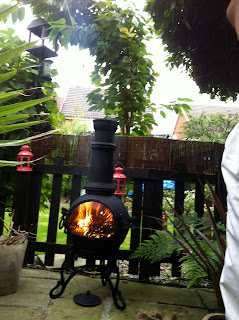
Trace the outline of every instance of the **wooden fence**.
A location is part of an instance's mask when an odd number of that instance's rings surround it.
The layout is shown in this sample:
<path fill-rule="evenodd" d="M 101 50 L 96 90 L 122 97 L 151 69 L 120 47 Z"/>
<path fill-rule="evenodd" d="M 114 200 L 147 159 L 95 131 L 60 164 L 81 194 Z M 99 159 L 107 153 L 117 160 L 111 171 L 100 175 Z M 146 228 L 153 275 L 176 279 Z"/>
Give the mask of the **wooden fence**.
<path fill-rule="evenodd" d="M 144 279 L 154 275 L 159 275 L 160 271 L 160 263 L 151 264 L 144 261 L 129 259 L 130 255 L 138 246 L 140 242 L 141 231 L 143 240 L 147 239 L 151 233 L 150 228 L 155 229 L 155 222 L 151 217 L 162 218 L 163 184 L 163 180 L 171 180 L 175 181 L 175 209 L 179 212 L 183 213 L 185 193 L 185 187 L 187 183 L 195 184 L 195 210 L 199 216 L 203 216 L 204 204 L 204 197 L 200 182 L 204 184 L 207 180 L 212 184 L 216 186 L 216 190 L 225 206 L 226 202 L 226 193 L 225 186 L 219 169 L 214 175 L 192 173 L 182 170 L 181 166 L 172 171 L 140 168 L 126 168 L 125 174 L 133 183 L 132 217 L 137 217 L 137 222 L 135 226 L 131 231 L 130 250 L 119 250 L 118 259 L 125 259 L 129 260 L 129 273 L 134 274 L 139 274 L 140 278 Z M 42 179 L 44 173 L 48 173 L 53 175 L 52 189 L 51 194 L 47 240 L 46 242 L 37 242 L 35 236 L 29 240 L 25 262 L 30 264 L 34 262 L 34 256 L 36 251 L 45 253 L 45 265 L 53 265 L 54 261 L 54 254 L 65 254 L 70 244 L 56 244 L 56 238 L 61 197 L 62 175 L 72 175 L 71 203 L 80 196 L 82 176 L 88 176 L 89 172 L 89 167 L 83 166 L 72 166 L 64 165 L 64 159 L 56 156 L 54 164 L 50 165 L 39 164 L 35 165 L 32 173 L 23 173 L 9 168 L 1 169 L 1 188 L 4 189 L 4 184 L 9 174 L 15 174 L 14 203 L 13 201 L 14 223 L 15 227 L 20 225 L 22 229 L 29 230 L 31 228 L 33 233 L 37 234 L 37 227 L 39 216 L 39 207 L 41 195 Z M 172 272 L 173 276 L 179 275 L 180 271 L 178 267 L 178 257 L 173 256 L 161 262 L 167 262 L 172 263 Z M 5 206 L 3 198 L 0 203 L 0 217 L 4 218 Z M 0 222 L 0 235 L 2 234 L 3 228 Z M 141 190 L 144 183 L 144 191 Z M 214 215 L 218 216 L 216 210 Z"/>
<path fill-rule="evenodd" d="M 219 143 L 178 140 L 166 139 L 150 137 L 116 136 L 115 140 L 117 148 L 115 152 L 115 160 L 123 158 L 125 167 L 130 168 L 154 169 L 161 170 L 174 171 L 180 167 L 185 169 L 185 171 L 193 173 L 199 173 L 216 174 L 220 166 L 224 145 Z M 91 158 L 91 144 L 93 140 L 93 136 L 81 136 L 59 135 L 55 134 L 44 139 L 31 142 L 31 148 L 34 155 L 35 159 L 43 157 L 41 161 L 52 165 L 56 156 L 62 156 L 65 160 L 65 164 L 70 165 L 89 166 Z"/>

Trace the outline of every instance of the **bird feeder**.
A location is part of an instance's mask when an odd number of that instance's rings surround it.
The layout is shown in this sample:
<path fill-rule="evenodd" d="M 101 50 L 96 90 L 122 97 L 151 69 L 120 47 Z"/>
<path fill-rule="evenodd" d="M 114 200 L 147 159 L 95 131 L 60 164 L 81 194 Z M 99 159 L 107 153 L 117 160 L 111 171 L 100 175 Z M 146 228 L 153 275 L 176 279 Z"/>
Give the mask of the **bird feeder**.
<path fill-rule="evenodd" d="M 21 151 L 18 154 L 18 156 L 17 161 L 20 162 L 17 166 L 17 171 L 22 172 L 32 172 L 33 170 L 32 159 L 33 161 L 33 155 L 30 151 L 30 147 L 28 145 L 24 145 L 21 147 Z"/>
<path fill-rule="evenodd" d="M 40 18 L 33 20 L 27 28 L 30 32 L 29 37 L 29 42 L 31 42 L 31 37 L 32 33 L 39 37 L 41 41 L 41 44 L 33 47 L 28 48 L 27 51 L 31 53 L 33 55 L 38 58 L 41 66 L 40 73 L 41 77 L 45 80 L 51 81 L 51 64 L 54 63 L 50 60 L 45 60 L 51 58 L 58 56 L 57 55 L 57 38 L 55 41 L 54 47 L 54 51 L 49 48 L 45 45 L 45 40 L 48 39 L 50 31 L 50 25 L 44 19 Z"/>
<path fill-rule="evenodd" d="M 113 176 L 113 180 L 116 181 L 116 191 L 113 193 L 117 196 L 123 196 L 125 195 L 125 191 L 126 179 L 127 178 L 124 174 L 124 167 L 122 163 L 120 162 L 119 162 L 115 165 L 114 170 L 115 168 L 115 172 Z"/>
<path fill-rule="evenodd" d="M 47 58 L 50 58 L 58 56 L 57 55 L 56 51 L 57 47 L 57 43 L 55 41 L 55 44 L 54 51 L 45 46 L 45 40 L 48 39 L 50 31 L 50 26 L 47 22 L 47 21 L 41 18 L 40 18 L 33 20 L 27 28 L 30 32 L 29 37 L 29 42 L 31 42 L 31 37 L 32 33 L 34 34 L 41 39 L 41 45 L 30 47 L 27 51 L 29 52 L 40 59 L 40 62 Z"/>

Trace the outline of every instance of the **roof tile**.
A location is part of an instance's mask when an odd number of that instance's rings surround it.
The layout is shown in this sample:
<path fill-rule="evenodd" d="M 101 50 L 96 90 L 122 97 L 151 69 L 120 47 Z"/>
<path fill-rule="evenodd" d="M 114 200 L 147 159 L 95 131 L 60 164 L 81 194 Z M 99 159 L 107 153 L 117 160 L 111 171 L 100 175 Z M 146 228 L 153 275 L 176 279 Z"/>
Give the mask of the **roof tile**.
<path fill-rule="evenodd" d="M 95 119 L 104 118 L 104 111 L 89 111 L 90 106 L 87 102 L 87 96 L 93 89 L 76 86 L 69 89 L 67 96 L 62 106 L 61 112 L 65 115 L 66 119 L 82 118 L 87 119 Z"/>

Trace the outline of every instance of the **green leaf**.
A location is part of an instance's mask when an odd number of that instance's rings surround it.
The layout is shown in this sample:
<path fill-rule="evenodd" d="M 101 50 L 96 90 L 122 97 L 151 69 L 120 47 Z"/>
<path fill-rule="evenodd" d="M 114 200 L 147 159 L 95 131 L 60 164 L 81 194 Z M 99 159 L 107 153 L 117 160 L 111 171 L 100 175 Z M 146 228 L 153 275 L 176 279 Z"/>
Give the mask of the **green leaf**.
<path fill-rule="evenodd" d="M 24 91 L 15 91 L 13 92 L 4 93 L 0 94 L 0 104 L 9 100 L 16 97 L 17 96 Z"/>
<path fill-rule="evenodd" d="M 119 35 L 120 38 L 128 39 L 128 36 L 124 35 Z"/>
<path fill-rule="evenodd" d="M 165 112 L 161 110 L 160 113 L 160 115 L 164 118 L 166 118 L 166 116 Z"/>
<path fill-rule="evenodd" d="M 22 52 L 23 52 L 32 46 L 33 46 L 38 42 L 33 42 L 29 43 L 25 43 L 13 49 L 5 51 L 0 51 L 0 65 L 4 64 L 5 63 L 15 56 Z"/>
<path fill-rule="evenodd" d="M 18 16 L 19 21 L 22 21 L 24 19 L 25 15 L 25 9 L 26 8 L 22 7 L 17 10 Z"/>
<path fill-rule="evenodd" d="M 0 84 L 6 81 L 14 76 L 17 72 L 17 70 L 15 71 L 13 71 L 6 73 L 0 75 Z"/>
<path fill-rule="evenodd" d="M 176 100 L 180 101 L 189 102 L 193 102 L 193 100 L 188 98 L 179 98 Z"/>
<path fill-rule="evenodd" d="M 12 14 L 11 17 L 12 15 L 12 20 L 13 24 L 15 24 L 18 18 L 17 11 L 16 9 Z"/>
<path fill-rule="evenodd" d="M 46 137 L 44 136 L 50 135 L 57 132 L 59 130 L 53 130 L 40 134 L 36 135 L 28 138 L 22 139 L 11 141 L 6 140 L 1 142 L 0 143 L 0 147 L 4 147 L 17 146 L 21 146 L 23 144 L 27 143 L 32 140 L 37 140 L 39 138 Z"/>
<path fill-rule="evenodd" d="M 0 11 L 0 21 L 4 20 L 6 17 L 7 17 L 18 8 L 18 5 L 13 5 L 15 6 L 11 6 L 4 9 Z"/>
<path fill-rule="evenodd" d="M 20 162 L 14 161 L 0 160 L 0 167 L 7 166 L 17 166 L 19 163 Z"/>
<path fill-rule="evenodd" d="M 5 125 L 1 125 L 0 128 L 0 134 L 14 131 L 20 129 L 26 128 L 43 122 L 45 121 L 33 121 L 31 122 L 27 122 L 15 124 Z"/>
<path fill-rule="evenodd" d="M 192 109 L 191 108 L 189 105 L 185 104 L 180 104 L 180 107 L 186 111 L 187 112 L 188 112 Z"/>
<path fill-rule="evenodd" d="M 0 106 L 0 117 L 2 117 L 16 112 L 21 111 L 32 106 L 34 106 L 38 104 L 40 104 L 53 98 L 52 97 L 52 96 L 48 97 L 47 97 L 39 99 L 33 100 L 17 103 L 10 105 L 4 106 Z"/>
<path fill-rule="evenodd" d="M 66 20 L 63 18 L 60 19 L 55 21 L 52 21 L 51 24 L 53 25 L 66 25 Z"/>
<path fill-rule="evenodd" d="M 18 115 L 14 116 L 9 116 L 0 118 L 0 125 L 4 125 L 14 123 L 16 123 L 20 121 L 23 121 L 29 118 L 29 116 L 27 115 Z"/>

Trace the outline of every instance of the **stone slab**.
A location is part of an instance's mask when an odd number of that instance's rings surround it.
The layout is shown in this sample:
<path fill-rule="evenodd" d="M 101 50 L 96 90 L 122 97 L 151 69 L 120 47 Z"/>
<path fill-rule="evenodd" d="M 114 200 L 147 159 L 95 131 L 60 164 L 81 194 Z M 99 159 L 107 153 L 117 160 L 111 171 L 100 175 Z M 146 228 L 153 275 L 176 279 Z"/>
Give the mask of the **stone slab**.
<path fill-rule="evenodd" d="M 49 279 L 51 279 L 58 280 L 60 277 L 60 272 L 55 272 L 41 269 L 35 268 L 22 268 L 20 275 L 20 277 L 29 278 Z"/>
<path fill-rule="evenodd" d="M 76 275 L 68 284 L 62 296 L 57 299 L 50 299 L 49 294 L 50 290 L 55 286 L 60 278 L 60 273 L 43 270 L 27 269 L 23 269 L 20 279 L 17 292 L 7 296 L 0 296 L 0 320 L 56 320 L 108 320 L 112 319 L 117 320 L 125 319 L 134 320 L 137 309 L 149 310 L 151 308 L 155 307 L 165 316 L 177 311 L 179 320 L 201 320 L 208 312 L 207 307 L 213 311 L 216 306 L 216 298 L 213 291 L 201 289 L 186 289 L 134 282 L 130 281 L 120 281 L 119 289 L 126 302 L 126 309 L 122 312 L 115 307 L 109 285 L 102 286 L 101 279 Z M 84 293 L 88 290 L 102 299 L 102 303 L 96 307 L 86 308 L 75 304 L 73 298 L 75 294 Z"/>
<path fill-rule="evenodd" d="M 47 307 L 50 301 L 49 294 L 49 288 L 53 287 L 56 281 L 54 280 L 44 279 L 26 278 L 20 277 L 18 288 L 16 292 L 5 296 L 0 296 L 0 306 L 25 307 L 25 308 L 32 307 Z"/>
<path fill-rule="evenodd" d="M 207 314 L 208 314 L 207 310 L 203 310 L 198 308 L 192 308 L 177 306 L 171 306 L 148 303 L 136 303 L 129 301 L 127 303 L 127 307 L 123 312 L 117 311 L 113 309 L 108 313 L 108 317 L 103 318 L 103 317 L 100 319 L 105 320 L 111 319 L 118 320 L 127 320 L 125 319 L 131 320 L 135 319 L 136 313 L 137 310 L 140 309 L 147 312 L 149 310 L 155 308 L 161 313 L 163 317 L 167 317 L 175 312 L 177 313 L 178 320 L 200 320 Z"/>
<path fill-rule="evenodd" d="M 45 320 L 48 310 L 38 309 L 28 308 L 20 307 L 0 306 L 0 319 L 3 320 Z"/>
<path fill-rule="evenodd" d="M 217 301 L 216 296 L 213 290 L 197 289 L 196 290 L 197 292 L 201 298 L 203 303 L 207 309 L 212 310 L 218 310 L 218 305 Z"/>
<path fill-rule="evenodd" d="M 202 308 L 204 307 L 201 302 L 200 298 L 194 289 L 187 289 L 168 286 L 164 286 L 151 284 L 141 283 L 136 283 L 128 281 L 129 282 L 121 282 L 120 287 L 122 294 L 125 298 L 133 301 L 150 302 L 154 301 L 154 302 L 158 303 L 174 305 L 178 305 L 190 307 Z M 137 290 L 134 288 L 137 287 Z"/>

